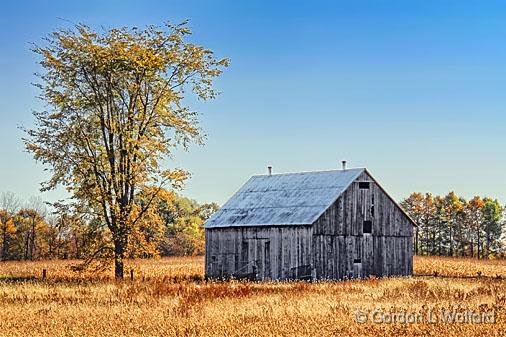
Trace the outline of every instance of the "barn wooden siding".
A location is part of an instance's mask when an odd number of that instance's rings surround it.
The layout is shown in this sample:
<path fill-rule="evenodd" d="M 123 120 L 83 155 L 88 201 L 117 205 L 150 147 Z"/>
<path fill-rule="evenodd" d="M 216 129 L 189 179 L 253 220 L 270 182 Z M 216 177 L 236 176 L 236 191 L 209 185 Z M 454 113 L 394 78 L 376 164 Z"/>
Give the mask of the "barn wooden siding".
<path fill-rule="evenodd" d="M 381 276 L 398 275 L 412 275 L 412 237 L 413 227 L 410 220 L 382 189 L 374 181 L 365 171 L 356 180 L 319 219 L 315 222 L 313 230 L 313 264 L 315 268 L 315 275 L 317 279 L 340 279 L 346 277 L 363 277 L 371 275 Z M 363 233 L 363 221 L 372 221 L 372 234 Z M 369 183 L 369 189 L 362 189 L 358 186 L 360 181 Z"/>
<path fill-rule="evenodd" d="M 311 258 L 312 226 L 296 225 L 298 226 L 248 227 L 222 228 L 206 229 L 206 252 L 205 256 L 206 276 L 211 278 L 234 277 L 238 278 L 249 277 L 261 280 L 280 279 L 290 279 L 311 278 Z"/>
<path fill-rule="evenodd" d="M 249 277 L 261 280 L 308 279 L 340 279 L 354 277 L 405 275 L 412 275 L 412 245 L 413 225 L 411 221 L 369 174 L 364 170 L 317 219 L 313 224 L 241 226 L 206 228 L 206 239 L 205 272 L 207 277 L 215 278 L 228 277 Z M 364 221 L 370 221 L 372 229 L 370 234 L 363 232 Z M 369 188 L 360 187 L 360 182 L 369 182 Z"/>

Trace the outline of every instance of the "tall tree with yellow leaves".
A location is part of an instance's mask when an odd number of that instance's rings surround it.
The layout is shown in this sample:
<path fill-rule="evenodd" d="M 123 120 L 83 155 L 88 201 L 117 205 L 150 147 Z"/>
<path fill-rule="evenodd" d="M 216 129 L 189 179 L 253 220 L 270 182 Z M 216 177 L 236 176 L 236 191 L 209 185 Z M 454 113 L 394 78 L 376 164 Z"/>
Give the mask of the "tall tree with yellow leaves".
<path fill-rule="evenodd" d="M 11 192 L 2 192 L 0 195 L 0 240 L 1 244 L 0 259 L 5 260 L 10 259 L 11 257 L 10 247 L 12 246 L 15 239 L 16 228 L 15 228 L 13 215 L 18 209 L 20 205 L 19 199 Z"/>
<path fill-rule="evenodd" d="M 51 178 L 43 184 L 42 190 L 48 190 L 62 184 L 76 201 L 84 205 L 83 209 L 90 209 L 104 222 L 111 233 L 116 278 L 123 278 L 123 261 L 131 233 L 150 206 L 161 187 L 168 185 L 179 186 L 187 177 L 187 172 L 181 169 L 162 169 L 159 164 L 161 159 L 169 157 L 176 146 L 187 147 L 191 141 L 202 142 L 202 133 L 198 125 L 197 113 L 184 104 L 189 89 L 201 100 L 213 99 L 217 93 L 213 88 L 213 81 L 230 62 L 226 59 L 217 59 L 211 50 L 185 41 L 191 32 L 184 21 L 179 25 L 149 26 L 145 29 L 121 28 L 97 33 L 85 25 L 77 25 L 72 29 L 55 31 L 46 40 L 46 46 L 33 48 L 40 55 L 43 71 L 40 75 L 41 98 L 49 106 L 48 110 L 34 113 L 36 124 L 34 129 L 26 130 L 25 146 L 37 160 L 48 166 L 52 172 Z M 137 191 L 148 184 L 156 186 L 143 208 L 139 210 L 134 200 Z"/>
<path fill-rule="evenodd" d="M 0 209 L 0 239 L 1 245 L 0 260 L 6 260 L 10 258 L 10 252 L 9 252 L 12 241 L 16 232 L 12 215 L 4 209 Z"/>
<path fill-rule="evenodd" d="M 467 218 L 468 222 L 470 247 L 471 256 L 475 257 L 475 253 L 478 258 L 481 258 L 482 251 L 480 250 L 482 242 L 482 209 L 484 206 L 484 202 L 482 198 L 477 195 L 467 202 L 466 207 Z"/>

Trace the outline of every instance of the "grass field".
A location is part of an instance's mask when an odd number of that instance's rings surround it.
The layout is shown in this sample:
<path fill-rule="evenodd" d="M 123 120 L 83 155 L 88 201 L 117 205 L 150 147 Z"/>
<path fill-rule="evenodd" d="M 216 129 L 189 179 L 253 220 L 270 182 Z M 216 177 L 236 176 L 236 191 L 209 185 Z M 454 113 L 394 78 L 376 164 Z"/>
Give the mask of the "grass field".
<path fill-rule="evenodd" d="M 335 282 L 288 282 L 254 283 L 232 281 L 224 282 L 203 282 L 203 258 L 193 257 L 129 262 L 128 270 L 134 269 L 135 281 L 116 282 L 110 278 L 111 272 L 100 274 L 76 274 L 68 269 L 72 261 L 0 262 L 0 336 L 337 336 L 506 336 L 506 260 L 479 261 L 468 259 L 417 257 L 414 262 L 415 274 L 432 274 L 437 273 L 438 277 L 419 276 L 407 278 L 372 279 Z M 47 269 L 47 281 L 40 280 L 41 269 Z M 471 320 L 465 313 L 469 311 L 474 315 Z M 357 322 L 366 317 L 367 323 Z"/>

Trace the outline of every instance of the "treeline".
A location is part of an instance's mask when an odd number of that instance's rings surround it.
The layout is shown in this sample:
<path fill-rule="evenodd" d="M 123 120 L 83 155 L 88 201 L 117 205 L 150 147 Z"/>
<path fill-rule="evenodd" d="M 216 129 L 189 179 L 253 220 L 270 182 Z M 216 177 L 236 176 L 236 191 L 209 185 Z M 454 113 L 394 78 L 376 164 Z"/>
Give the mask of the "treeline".
<path fill-rule="evenodd" d="M 92 257 L 105 257 L 112 252 L 111 234 L 99 216 L 84 212 L 74 212 L 64 208 L 58 209 L 48 206 L 38 199 L 32 199 L 24 203 L 11 192 L 0 193 L 0 260 L 70 259 L 86 259 Z M 204 231 L 202 227 L 203 222 L 218 208 L 217 204 L 200 204 L 195 201 L 163 189 L 154 200 L 145 200 L 143 191 L 138 194 L 138 203 L 149 202 L 153 205 L 142 215 L 132 230 L 127 252 L 129 258 L 179 255 L 200 255 L 204 253 Z"/>
<path fill-rule="evenodd" d="M 0 260 L 69 259 L 86 259 L 92 257 L 106 257 L 112 253 L 112 239 L 109 231 L 99 215 L 70 208 L 51 208 L 38 199 L 31 199 L 27 202 L 22 202 L 12 193 L 0 193 Z M 451 192 L 444 196 L 435 196 L 429 193 L 413 193 L 400 204 L 418 225 L 414 232 L 414 253 L 418 255 L 465 256 L 480 258 L 506 257 L 506 244 L 503 236 L 506 230 L 505 209 L 497 200 L 475 196 L 469 201 Z M 145 189 L 137 194 L 136 203 L 140 206 L 150 203 L 148 210 L 142 214 L 134 214 L 140 218 L 132 229 L 127 251 L 127 258 L 146 258 L 158 256 L 200 255 L 204 253 L 205 241 L 202 225 L 218 208 L 216 203 L 202 204 L 167 190 L 160 190 L 155 199 L 147 198 L 154 193 Z"/>
<path fill-rule="evenodd" d="M 452 192 L 444 196 L 434 196 L 429 193 L 412 193 L 409 197 L 402 201 L 401 205 L 418 225 L 415 229 L 414 238 L 414 254 L 419 255 L 464 256 L 480 258 L 505 257 L 505 246 L 503 235 L 506 227 L 504 213 L 505 209 L 497 200 L 476 196 L 468 201 Z"/>

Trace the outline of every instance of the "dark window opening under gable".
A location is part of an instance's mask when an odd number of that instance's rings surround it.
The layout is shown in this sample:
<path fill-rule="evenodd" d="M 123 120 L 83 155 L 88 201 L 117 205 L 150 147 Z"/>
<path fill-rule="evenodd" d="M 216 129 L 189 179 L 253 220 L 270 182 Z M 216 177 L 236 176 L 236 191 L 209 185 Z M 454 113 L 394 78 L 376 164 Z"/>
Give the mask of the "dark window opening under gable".
<path fill-rule="evenodd" d="M 372 232 L 372 221 L 370 220 L 364 220 L 363 223 L 363 233 L 366 234 L 371 234 Z"/>
<path fill-rule="evenodd" d="M 362 189 L 370 189 L 370 182 L 359 182 L 359 188 Z"/>

